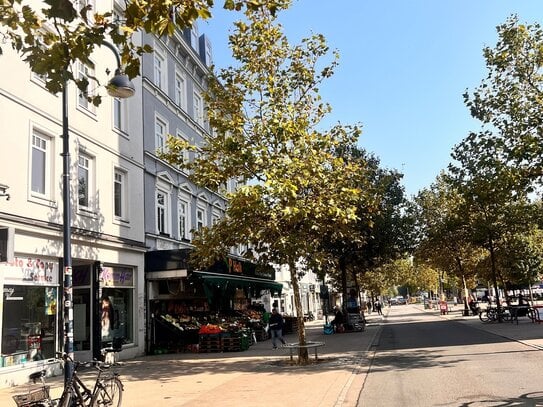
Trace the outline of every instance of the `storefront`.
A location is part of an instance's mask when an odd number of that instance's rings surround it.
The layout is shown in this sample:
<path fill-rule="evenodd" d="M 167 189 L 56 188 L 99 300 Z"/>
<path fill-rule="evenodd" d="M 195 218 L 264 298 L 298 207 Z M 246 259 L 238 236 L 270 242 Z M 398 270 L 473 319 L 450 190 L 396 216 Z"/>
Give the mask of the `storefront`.
<path fill-rule="evenodd" d="M 205 271 L 192 270 L 189 265 L 190 249 L 147 252 L 146 257 L 146 282 L 149 314 L 148 325 L 147 352 L 154 353 L 165 351 L 185 351 L 198 343 L 198 332 L 204 324 L 230 325 L 243 324 L 252 328 L 259 334 L 254 336 L 262 338 L 266 335 L 261 332 L 263 314 L 271 310 L 265 308 L 262 297 L 270 298 L 274 294 L 281 293 L 282 284 L 274 282 L 275 272 L 272 267 L 263 267 L 247 261 L 230 257 L 216 263 Z"/>
<path fill-rule="evenodd" d="M 55 353 L 63 349 L 62 317 L 62 289 L 59 259 L 20 256 L 8 263 L 0 263 L 0 285 L 3 295 L 0 304 L 0 324 L 1 328 L 0 345 L 0 357 L 1 387 L 11 384 L 15 376 L 11 373 L 16 372 L 19 380 L 23 377 L 22 371 L 36 371 L 41 364 L 53 373 L 58 374 L 58 362 L 55 358 Z M 77 360 L 90 360 L 94 357 L 100 357 L 100 350 L 116 338 L 123 338 L 124 343 L 132 345 L 135 341 L 134 335 L 135 329 L 134 303 L 136 284 L 133 267 L 110 266 L 88 261 L 84 264 L 79 260 L 73 267 L 73 300 L 74 350 Z"/>
<path fill-rule="evenodd" d="M 135 273 L 133 268 L 113 265 L 104 265 L 98 261 L 88 264 L 80 264 L 73 267 L 74 351 L 78 359 L 85 360 L 101 357 L 101 349 L 108 346 L 116 338 L 122 338 L 123 343 L 134 343 L 134 317 Z"/>
<path fill-rule="evenodd" d="M 1 371 L 20 370 L 22 366 L 32 368 L 39 364 L 45 364 L 53 361 L 59 342 L 58 306 L 59 298 L 59 267 L 58 260 L 54 259 L 32 257 L 22 258 L 16 256 L 12 262 L 0 264 L 0 285 L 3 295 L 0 304 L 1 333 L 0 344 L 1 354 L 0 365 Z"/>

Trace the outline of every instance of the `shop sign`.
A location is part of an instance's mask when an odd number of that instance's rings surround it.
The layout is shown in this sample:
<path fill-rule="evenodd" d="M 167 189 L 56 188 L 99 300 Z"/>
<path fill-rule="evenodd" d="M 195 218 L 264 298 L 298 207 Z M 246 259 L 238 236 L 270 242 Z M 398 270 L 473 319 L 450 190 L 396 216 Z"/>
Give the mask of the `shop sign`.
<path fill-rule="evenodd" d="M 269 267 L 270 268 L 258 267 L 256 268 L 255 269 L 255 277 L 263 278 L 268 279 L 274 280 L 275 277 L 273 268 Z"/>
<path fill-rule="evenodd" d="M 217 273 L 260 278 L 274 280 L 275 278 L 275 270 L 271 267 L 266 267 L 252 263 L 248 261 L 244 261 L 229 257 L 228 257 L 223 261 L 218 261 L 206 271 Z"/>
<path fill-rule="evenodd" d="M 131 287 L 134 285 L 133 280 L 133 269 L 124 268 L 102 267 L 100 274 L 100 281 L 103 287 Z"/>
<path fill-rule="evenodd" d="M 26 258 L 16 257 L 10 262 L 1 264 L 0 269 L 4 277 L 4 284 L 21 284 L 44 285 L 58 285 L 58 263 L 51 261 L 30 257 Z"/>
<path fill-rule="evenodd" d="M 228 263 L 228 270 L 230 274 L 243 274 L 243 265 L 241 261 L 235 259 L 229 258 L 227 259 Z"/>

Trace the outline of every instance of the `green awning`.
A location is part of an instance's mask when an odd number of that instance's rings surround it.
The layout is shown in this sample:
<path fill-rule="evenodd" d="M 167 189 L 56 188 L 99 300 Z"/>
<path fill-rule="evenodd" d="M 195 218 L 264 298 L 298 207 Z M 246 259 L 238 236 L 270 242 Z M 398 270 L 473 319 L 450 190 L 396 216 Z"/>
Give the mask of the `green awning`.
<path fill-rule="evenodd" d="M 198 271 L 194 271 L 192 275 L 201 279 L 205 283 L 203 284 L 213 285 L 223 290 L 233 289 L 238 287 L 249 288 L 256 291 L 263 290 L 269 290 L 273 293 L 281 294 L 283 285 L 274 281 L 254 277 L 240 276 L 222 274 Z"/>

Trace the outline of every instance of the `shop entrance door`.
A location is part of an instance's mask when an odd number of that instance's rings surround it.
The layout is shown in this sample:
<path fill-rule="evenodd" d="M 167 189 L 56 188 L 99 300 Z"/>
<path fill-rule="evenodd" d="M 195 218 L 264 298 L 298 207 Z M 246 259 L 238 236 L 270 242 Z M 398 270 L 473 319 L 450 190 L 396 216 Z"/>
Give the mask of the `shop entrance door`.
<path fill-rule="evenodd" d="M 92 264 L 78 264 L 73 266 L 73 313 L 74 335 L 74 352 L 77 360 L 92 360 L 92 332 L 93 310 L 93 297 L 91 293 L 92 281 L 91 276 Z"/>
<path fill-rule="evenodd" d="M 89 360 L 92 358 L 91 345 L 91 301 L 90 288 L 74 288 L 73 292 L 74 332 L 74 351 L 77 360 Z"/>

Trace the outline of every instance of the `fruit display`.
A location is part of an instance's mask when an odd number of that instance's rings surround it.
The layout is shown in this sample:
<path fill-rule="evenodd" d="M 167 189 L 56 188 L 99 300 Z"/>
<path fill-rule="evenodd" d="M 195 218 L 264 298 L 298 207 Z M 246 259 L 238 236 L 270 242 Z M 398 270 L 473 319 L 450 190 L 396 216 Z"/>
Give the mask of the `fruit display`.
<path fill-rule="evenodd" d="M 220 326 L 212 324 L 207 324 L 201 326 L 198 332 L 200 335 L 213 334 L 219 334 L 222 332 L 222 328 Z"/>
<path fill-rule="evenodd" d="M 169 314 L 165 314 L 160 316 L 160 318 L 168 323 L 172 326 L 182 331 L 192 329 L 199 329 L 200 325 L 197 320 L 194 319 L 189 316 L 185 316 L 175 317 Z"/>

